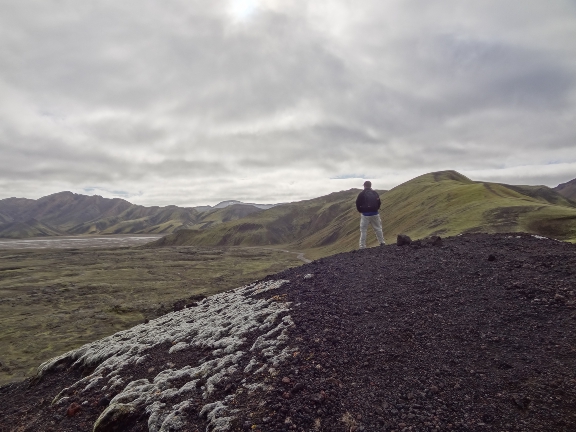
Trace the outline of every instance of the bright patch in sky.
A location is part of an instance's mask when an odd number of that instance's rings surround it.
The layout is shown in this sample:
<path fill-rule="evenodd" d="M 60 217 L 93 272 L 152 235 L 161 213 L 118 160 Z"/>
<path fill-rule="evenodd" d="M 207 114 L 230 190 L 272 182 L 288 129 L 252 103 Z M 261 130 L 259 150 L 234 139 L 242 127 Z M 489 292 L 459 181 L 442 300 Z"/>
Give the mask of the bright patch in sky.
<path fill-rule="evenodd" d="M 256 7 L 256 0 L 232 0 L 231 9 L 231 13 L 233 17 L 239 20 L 243 20 L 249 17 L 254 11 Z"/>

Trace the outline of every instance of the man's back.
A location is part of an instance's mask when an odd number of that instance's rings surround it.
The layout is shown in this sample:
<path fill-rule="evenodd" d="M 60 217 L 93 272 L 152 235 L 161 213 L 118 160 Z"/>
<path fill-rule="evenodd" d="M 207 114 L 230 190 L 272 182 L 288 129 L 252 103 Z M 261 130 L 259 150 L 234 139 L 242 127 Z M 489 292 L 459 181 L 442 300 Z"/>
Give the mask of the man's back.
<path fill-rule="evenodd" d="M 365 188 L 358 196 L 356 202 L 356 207 L 359 213 L 369 213 L 378 212 L 381 205 L 381 201 L 377 192 L 370 188 Z"/>

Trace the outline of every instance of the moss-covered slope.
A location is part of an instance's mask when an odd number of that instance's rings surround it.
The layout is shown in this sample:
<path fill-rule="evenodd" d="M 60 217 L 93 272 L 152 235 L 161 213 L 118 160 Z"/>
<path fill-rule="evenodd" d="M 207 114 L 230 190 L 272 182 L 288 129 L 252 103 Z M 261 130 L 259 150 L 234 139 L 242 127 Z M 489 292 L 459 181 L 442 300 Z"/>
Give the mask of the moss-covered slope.
<path fill-rule="evenodd" d="M 543 186 L 518 186 L 474 181 L 454 171 L 441 171 L 420 176 L 396 187 L 388 192 L 380 191 L 382 200 L 381 216 L 387 242 L 394 241 L 397 234 L 404 233 L 414 238 L 422 238 L 433 234 L 451 236 L 466 232 L 527 232 L 569 241 L 576 241 L 576 204 L 550 188 Z M 306 201 L 282 205 L 239 220 L 225 223 L 203 230 L 183 230 L 159 240 L 155 245 L 204 245 L 280 246 L 306 250 L 310 256 L 315 257 L 351 250 L 357 247 L 358 237 L 358 216 L 354 203 L 359 190 L 353 189 Z"/>

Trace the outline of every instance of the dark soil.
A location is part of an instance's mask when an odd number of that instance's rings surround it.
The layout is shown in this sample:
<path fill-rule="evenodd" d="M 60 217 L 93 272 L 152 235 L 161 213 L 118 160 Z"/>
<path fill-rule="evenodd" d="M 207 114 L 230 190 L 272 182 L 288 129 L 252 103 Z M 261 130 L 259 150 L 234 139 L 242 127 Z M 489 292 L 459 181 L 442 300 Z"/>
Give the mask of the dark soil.
<path fill-rule="evenodd" d="M 287 279 L 291 282 L 264 296 L 284 295 L 294 304 L 290 313 L 294 321 L 289 345 L 299 349 L 291 359 L 280 366 L 278 375 L 261 378 L 274 387 L 264 394 L 239 393 L 234 403 L 238 412 L 234 430 L 287 431 L 446 431 L 576 431 L 576 304 L 576 246 L 523 234 L 471 234 L 443 240 L 443 245 L 434 246 L 417 243 L 401 247 L 394 245 L 336 255 L 267 277 L 271 279 Z M 89 430 L 104 407 L 96 403 L 72 417 L 66 417 L 67 407 L 52 407 L 50 402 L 62 388 L 77 379 L 80 372 L 62 367 L 62 371 L 47 376 L 40 382 L 29 381 L 0 389 L 0 430 L 45 430 L 72 431 Z M 146 430 L 146 423 L 142 417 L 118 430 Z M 190 411 L 190 422 L 205 431 L 205 421 Z M 217 400 L 235 388 L 229 385 L 221 387 Z M 187 353 L 187 357 L 200 357 L 202 353 Z"/>

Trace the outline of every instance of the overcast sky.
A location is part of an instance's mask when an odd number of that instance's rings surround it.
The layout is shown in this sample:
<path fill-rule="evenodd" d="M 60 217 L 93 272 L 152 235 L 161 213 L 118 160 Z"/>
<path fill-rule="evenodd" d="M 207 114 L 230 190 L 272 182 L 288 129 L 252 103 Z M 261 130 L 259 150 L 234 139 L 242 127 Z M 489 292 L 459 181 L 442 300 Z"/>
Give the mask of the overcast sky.
<path fill-rule="evenodd" d="M 369 178 L 377 189 L 387 189 L 426 172 L 453 168 L 475 180 L 554 185 L 576 178 L 576 2 L 572 0 L 480 0 L 476 1 L 390 0 L 341 1 L 303 0 L 97 0 L 0 0 L 0 198 L 13 196 L 35 198 L 63 190 L 121 198 L 143 205 L 212 205 L 227 199 L 264 203 L 295 201 L 360 186 Z"/>

